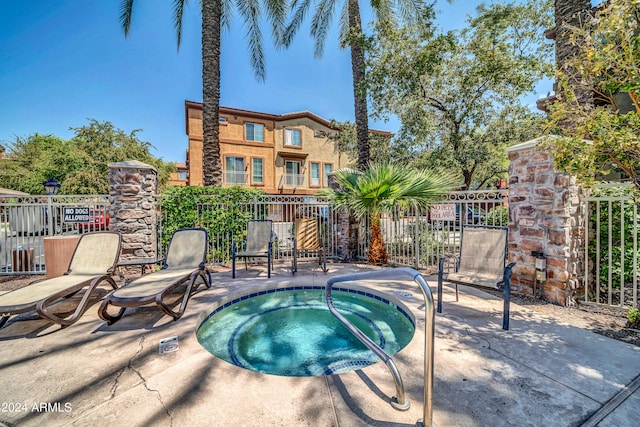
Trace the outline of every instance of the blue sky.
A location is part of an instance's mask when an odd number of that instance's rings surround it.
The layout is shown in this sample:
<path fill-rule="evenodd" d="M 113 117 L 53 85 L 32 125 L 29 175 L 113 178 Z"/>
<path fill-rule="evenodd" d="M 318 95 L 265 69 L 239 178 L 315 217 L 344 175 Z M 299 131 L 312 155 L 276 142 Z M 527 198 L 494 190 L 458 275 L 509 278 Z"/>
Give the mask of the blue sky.
<path fill-rule="evenodd" d="M 86 125 L 89 118 L 110 122 L 127 132 L 140 129 L 139 138 L 154 145 L 152 154 L 168 161 L 184 161 L 187 144 L 184 119 L 184 100 L 202 102 L 199 1 L 191 0 L 184 17 L 182 46 L 178 52 L 172 21 L 172 2 L 168 0 L 136 0 L 130 37 L 125 39 L 118 20 L 120 0 L 40 0 L 25 2 L 2 0 L 0 18 L 0 144 L 6 145 L 15 140 L 15 136 L 25 137 L 36 132 L 70 138 L 74 134 L 68 128 Z M 221 105 L 276 114 L 307 110 L 327 119 L 354 121 L 351 69 L 349 51 L 337 49 L 337 25 L 333 26 L 322 58 L 314 58 L 312 42 L 308 36 L 308 25 L 303 27 L 291 47 L 285 51 L 274 50 L 267 28 L 263 33 L 266 50 L 267 77 L 264 83 L 257 82 L 250 66 L 242 22 L 237 21 L 222 36 L 222 68 Z M 451 5 L 439 0 L 439 25 L 449 29 L 462 26 L 467 15 L 474 12 L 480 0 L 457 0 Z M 370 122 L 370 127 L 396 132 L 400 124 L 392 120 L 387 123 Z M 550 83 L 539 86 L 542 93 L 550 89 Z"/>

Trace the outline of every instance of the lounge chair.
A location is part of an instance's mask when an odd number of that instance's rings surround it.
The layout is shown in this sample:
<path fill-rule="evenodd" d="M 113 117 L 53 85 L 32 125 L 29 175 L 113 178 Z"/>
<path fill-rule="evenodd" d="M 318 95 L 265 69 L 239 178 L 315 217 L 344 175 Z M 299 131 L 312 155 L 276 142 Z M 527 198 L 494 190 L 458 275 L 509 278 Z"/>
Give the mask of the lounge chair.
<path fill-rule="evenodd" d="M 298 269 L 298 257 L 302 254 L 317 254 L 318 259 L 318 263 L 322 268 L 325 273 L 327 272 L 324 245 L 324 240 L 321 235 L 319 227 L 319 219 L 315 218 L 299 218 L 295 219 L 295 235 L 293 242 L 292 273 L 295 274 Z"/>
<path fill-rule="evenodd" d="M 120 249 L 121 239 L 120 234 L 112 232 L 98 232 L 82 235 L 71 259 L 68 270 L 64 275 L 54 278 L 36 281 L 24 287 L 0 296 L 0 328 L 4 325 L 11 315 L 28 312 L 35 310 L 40 317 L 63 326 L 68 326 L 76 322 L 82 314 L 86 311 L 90 297 L 97 286 L 104 283 L 110 285 L 113 289 L 117 289 L 117 285 L 111 276 L 114 272 Z M 60 317 L 50 311 L 49 306 L 62 298 L 68 297 L 85 288 L 86 289 L 82 298 L 72 315 L 66 318 Z"/>
<path fill-rule="evenodd" d="M 239 251 L 235 242 L 233 242 L 232 251 L 232 278 L 236 278 L 236 258 L 245 258 L 245 269 L 247 269 L 247 258 L 267 257 L 268 279 L 271 275 L 272 231 L 272 220 L 253 220 L 248 222 L 247 227 L 247 235 L 246 240 L 243 245 L 243 250 Z"/>
<path fill-rule="evenodd" d="M 175 231 L 169 244 L 167 255 L 162 268 L 158 271 L 141 276 L 113 292 L 104 299 L 98 311 L 99 316 L 109 324 L 113 324 L 123 316 L 126 308 L 137 307 L 155 303 L 163 312 L 177 320 L 183 315 L 190 297 L 199 285 L 198 278 L 202 279 L 208 289 L 211 285 L 211 280 L 208 272 L 205 268 L 205 264 L 208 241 L 208 236 L 206 230 L 199 228 L 189 228 Z M 164 300 L 170 293 L 188 280 L 188 283 L 184 291 L 178 310 L 172 310 Z M 119 312 L 115 315 L 108 314 L 109 305 L 120 307 Z"/>
<path fill-rule="evenodd" d="M 462 228 L 461 238 L 460 257 L 449 253 L 439 260 L 438 285 L 437 291 L 438 295 L 437 312 L 442 313 L 442 293 L 443 281 L 455 283 L 456 301 L 459 300 L 458 284 L 479 287 L 487 287 L 503 291 L 503 318 L 502 329 L 509 330 L 510 300 L 510 281 L 512 269 L 515 263 L 505 264 L 507 253 L 507 244 L 508 228 L 493 226 L 475 226 L 467 225 Z M 445 260 L 449 256 L 455 260 L 455 271 L 451 273 L 445 273 Z"/>

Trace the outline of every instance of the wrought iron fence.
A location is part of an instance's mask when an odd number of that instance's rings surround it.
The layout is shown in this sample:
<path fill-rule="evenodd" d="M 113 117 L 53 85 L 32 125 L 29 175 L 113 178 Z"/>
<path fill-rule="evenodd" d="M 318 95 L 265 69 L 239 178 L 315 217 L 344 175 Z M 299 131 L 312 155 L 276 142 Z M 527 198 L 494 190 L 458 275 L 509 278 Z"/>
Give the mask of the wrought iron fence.
<path fill-rule="evenodd" d="M 417 269 L 436 271 L 438 260 L 444 253 L 459 253 L 459 248 L 461 227 L 470 224 L 480 224 L 500 226 L 508 226 L 507 190 L 485 190 L 483 191 L 467 191 L 453 192 L 428 210 L 421 210 L 413 208 L 406 210 L 395 208 L 383 214 L 381 220 L 381 228 L 390 264 L 409 266 Z M 370 230 L 368 219 L 364 219 L 359 225 L 358 257 L 365 259 L 370 238 Z"/>
<path fill-rule="evenodd" d="M 596 188 L 593 194 L 585 198 L 585 241 L 584 276 L 585 280 L 584 297 L 586 302 L 623 308 L 638 307 L 638 276 L 640 272 L 640 245 L 638 233 L 640 222 L 640 214 L 637 204 L 628 186 L 603 185 Z"/>
<path fill-rule="evenodd" d="M 49 237 L 80 234 L 84 232 L 106 230 L 109 224 L 108 196 L 33 196 L 0 198 L 0 274 L 46 273 L 45 253 Z"/>

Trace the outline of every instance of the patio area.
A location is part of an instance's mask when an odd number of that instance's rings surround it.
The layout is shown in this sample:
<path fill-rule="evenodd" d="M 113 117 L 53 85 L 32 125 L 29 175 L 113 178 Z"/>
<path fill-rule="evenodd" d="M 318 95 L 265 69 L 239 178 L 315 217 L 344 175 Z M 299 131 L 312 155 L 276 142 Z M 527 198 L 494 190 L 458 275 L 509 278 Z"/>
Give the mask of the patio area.
<path fill-rule="evenodd" d="M 214 272 L 212 289 L 201 288 L 192 298 L 183 318 L 175 322 L 155 308 L 131 309 L 121 321 L 110 327 L 98 318 L 95 303 L 76 324 L 62 330 L 29 313 L 15 317 L 0 332 L 0 425 L 41 426 L 81 425 L 228 426 L 415 426 L 423 410 L 424 301 L 417 283 L 400 281 L 368 281 L 363 285 L 390 295 L 404 303 L 417 318 L 417 330 L 410 344 L 394 357 L 412 407 L 401 413 L 388 404 L 395 391 L 391 376 L 383 362 L 341 375 L 300 378 L 266 375 L 239 368 L 212 356 L 197 343 L 195 329 L 217 299 L 263 284 L 284 282 L 309 285 L 324 285 L 329 277 L 373 269 L 351 264 L 330 264 L 328 273 L 305 266 L 294 277 L 285 265 L 277 265 L 270 280 L 262 267 L 240 268 L 234 281 L 230 271 Z M 460 303 L 456 303 L 452 288 L 445 286 L 443 314 L 436 314 L 433 411 L 435 426 L 636 426 L 640 402 L 640 348 L 558 322 L 522 306 L 511 304 L 511 331 L 501 330 L 502 301 L 481 291 L 461 286 Z M 179 350 L 163 354 L 159 352 L 160 339 L 178 336 Z M 425 277 L 435 295 L 436 278 Z"/>

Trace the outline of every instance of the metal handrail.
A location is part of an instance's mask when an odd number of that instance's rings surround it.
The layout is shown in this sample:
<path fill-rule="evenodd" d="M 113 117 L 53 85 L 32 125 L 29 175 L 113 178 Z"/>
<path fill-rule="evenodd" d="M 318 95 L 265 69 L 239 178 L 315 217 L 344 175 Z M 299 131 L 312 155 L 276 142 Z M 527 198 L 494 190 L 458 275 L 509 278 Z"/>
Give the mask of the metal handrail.
<path fill-rule="evenodd" d="M 341 315 L 337 311 L 333 305 L 331 294 L 331 288 L 336 283 L 349 281 L 391 279 L 399 279 L 405 277 L 409 277 L 420 285 L 425 301 L 425 343 L 424 366 L 424 390 L 423 421 L 418 420 L 417 426 L 432 427 L 433 404 L 432 406 L 433 392 L 434 338 L 435 313 L 432 293 L 427 283 L 417 271 L 411 268 L 398 268 L 379 271 L 374 271 L 337 276 L 328 280 L 325 292 L 329 309 L 358 339 L 384 361 L 393 375 L 397 393 L 396 402 L 392 401 L 392 406 L 398 409 L 408 409 L 410 403 L 405 399 L 402 381 L 393 361 L 384 351 Z"/>

